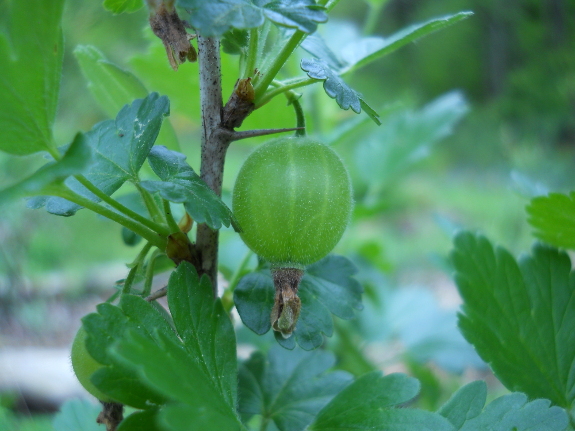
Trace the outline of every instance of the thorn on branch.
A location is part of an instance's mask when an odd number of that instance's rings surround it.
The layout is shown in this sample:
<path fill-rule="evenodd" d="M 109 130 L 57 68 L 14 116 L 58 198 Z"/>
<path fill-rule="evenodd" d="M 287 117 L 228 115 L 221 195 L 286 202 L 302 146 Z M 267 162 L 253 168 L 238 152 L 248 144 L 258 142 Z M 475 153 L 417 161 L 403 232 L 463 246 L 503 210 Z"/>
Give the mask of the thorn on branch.
<path fill-rule="evenodd" d="M 230 137 L 231 141 L 235 141 L 248 138 L 269 135 L 273 134 L 289 132 L 301 130 L 306 129 L 301 127 L 297 127 L 295 128 L 291 128 L 269 129 L 260 129 L 243 131 L 235 132 L 235 131 L 230 133 Z"/>

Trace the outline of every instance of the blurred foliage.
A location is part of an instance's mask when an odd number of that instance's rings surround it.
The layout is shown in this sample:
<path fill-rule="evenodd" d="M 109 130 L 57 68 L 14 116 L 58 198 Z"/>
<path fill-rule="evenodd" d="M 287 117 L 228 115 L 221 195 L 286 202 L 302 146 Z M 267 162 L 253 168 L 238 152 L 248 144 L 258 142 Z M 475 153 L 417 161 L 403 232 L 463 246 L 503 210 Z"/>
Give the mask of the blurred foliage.
<path fill-rule="evenodd" d="M 0 405 L 0 429 L 10 431 L 54 431 L 50 417 L 46 415 L 37 415 L 33 417 L 20 417 L 10 411 L 6 408 Z"/>
<path fill-rule="evenodd" d="M 573 147 L 575 136 L 575 119 L 572 114 L 575 101 L 575 58 L 572 54 L 575 48 L 575 3 L 563 0 L 538 1 L 526 0 L 507 2 L 472 0 L 447 0 L 439 2 L 426 0 L 390 0 L 381 14 L 381 29 L 386 35 L 411 22 L 439 14 L 466 9 L 475 11 L 475 16 L 464 24 L 425 40 L 400 52 L 383 66 L 387 92 L 403 91 L 407 88 L 420 99 L 427 100 L 454 88 L 462 89 L 476 109 L 459 133 L 475 134 L 477 146 L 463 141 L 450 156 L 459 163 L 479 156 L 483 165 L 495 163 L 502 154 L 509 157 L 505 139 L 528 145 L 533 141 L 543 148 Z"/>

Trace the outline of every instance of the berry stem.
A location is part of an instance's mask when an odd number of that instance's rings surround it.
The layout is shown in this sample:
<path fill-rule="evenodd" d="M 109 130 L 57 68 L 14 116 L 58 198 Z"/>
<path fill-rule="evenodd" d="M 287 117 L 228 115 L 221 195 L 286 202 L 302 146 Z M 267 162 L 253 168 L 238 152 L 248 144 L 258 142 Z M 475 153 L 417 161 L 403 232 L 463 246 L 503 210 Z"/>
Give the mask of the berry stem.
<path fill-rule="evenodd" d="M 295 112 L 296 118 L 297 129 L 295 132 L 295 137 L 302 137 L 306 136 L 306 126 L 305 117 L 303 109 L 299 100 L 299 95 L 295 94 L 296 93 L 290 91 L 286 93 L 286 98 L 287 96 L 289 102 L 293 107 Z"/>

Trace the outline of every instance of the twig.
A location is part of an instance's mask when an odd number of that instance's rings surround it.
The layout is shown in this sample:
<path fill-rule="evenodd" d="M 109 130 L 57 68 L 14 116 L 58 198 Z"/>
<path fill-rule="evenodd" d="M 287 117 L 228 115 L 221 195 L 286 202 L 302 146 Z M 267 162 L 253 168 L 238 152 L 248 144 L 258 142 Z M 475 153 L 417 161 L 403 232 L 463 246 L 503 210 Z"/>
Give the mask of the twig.
<path fill-rule="evenodd" d="M 165 296 L 167 295 L 167 285 L 159 289 L 145 298 L 146 301 L 150 302 Z"/>
<path fill-rule="evenodd" d="M 200 176 L 217 195 L 221 197 L 221 192 L 225 154 L 230 141 L 226 139 L 218 132 L 222 119 L 222 112 L 223 106 L 221 84 L 221 66 L 219 46 L 219 40 L 215 38 L 205 38 L 199 34 L 198 42 L 200 77 L 200 94 L 202 117 L 202 143 Z M 206 274 L 212 279 L 214 298 L 217 294 L 217 271 L 218 231 L 211 230 L 205 223 L 198 226 L 196 241 L 201 261 L 201 267 L 197 269 L 200 275 Z"/>

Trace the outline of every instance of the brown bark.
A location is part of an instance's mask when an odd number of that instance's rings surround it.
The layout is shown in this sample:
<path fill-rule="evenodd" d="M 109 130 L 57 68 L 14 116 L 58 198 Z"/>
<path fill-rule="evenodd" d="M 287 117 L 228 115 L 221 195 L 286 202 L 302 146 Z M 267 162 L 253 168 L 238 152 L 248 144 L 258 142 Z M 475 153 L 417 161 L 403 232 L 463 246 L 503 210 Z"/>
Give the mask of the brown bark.
<path fill-rule="evenodd" d="M 221 197 L 221 190 L 225 155 L 229 142 L 219 132 L 222 116 L 221 66 L 219 44 L 219 40 L 215 38 L 205 38 L 198 35 L 198 49 L 200 72 L 200 95 L 202 118 L 202 135 L 200 176 L 217 195 Z M 213 283 L 214 297 L 217 293 L 217 271 L 218 231 L 213 230 L 204 224 L 199 224 L 197 232 L 196 247 L 200 257 L 201 266 L 197 269 L 200 274 L 207 274 Z"/>

